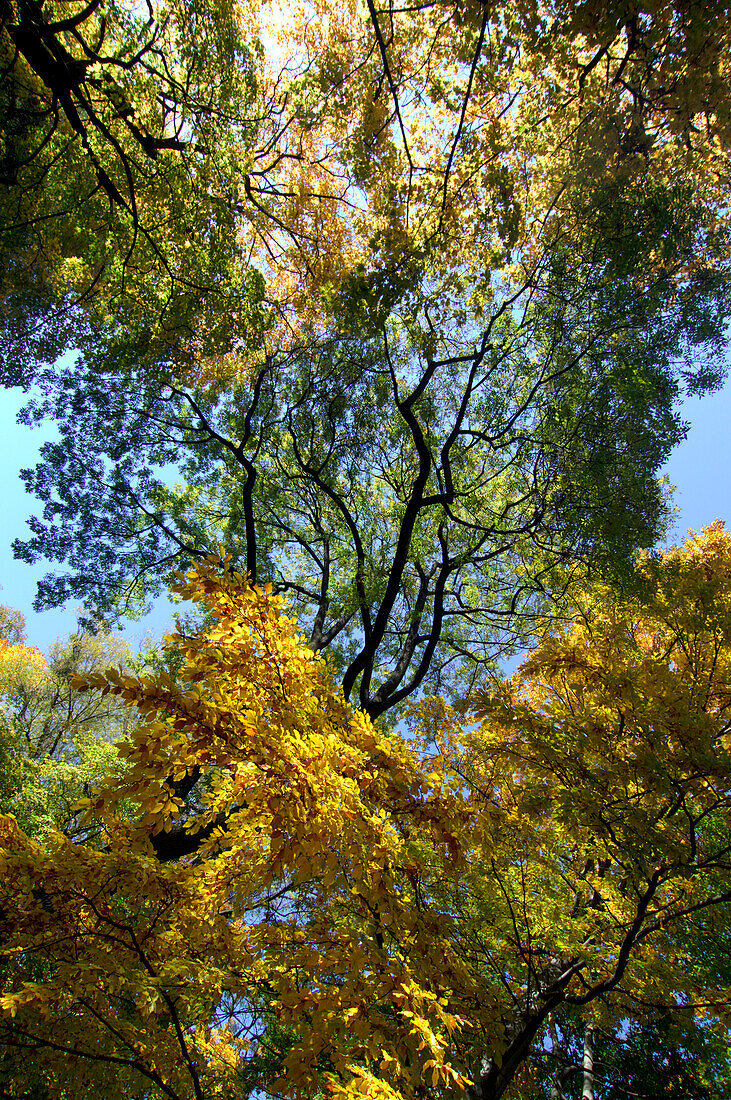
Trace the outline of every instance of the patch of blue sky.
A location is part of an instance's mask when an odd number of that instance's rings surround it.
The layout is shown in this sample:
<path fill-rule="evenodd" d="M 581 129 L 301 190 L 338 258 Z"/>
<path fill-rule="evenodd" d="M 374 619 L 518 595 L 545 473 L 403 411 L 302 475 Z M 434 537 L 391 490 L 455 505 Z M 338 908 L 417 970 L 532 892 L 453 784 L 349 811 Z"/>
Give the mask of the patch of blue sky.
<path fill-rule="evenodd" d="M 38 580 L 49 571 L 49 563 L 43 561 L 30 565 L 14 557 L 12 546 L 15 539 L 26 540 L 31 533 L 26 520 L 32 515 L 41 516 L 42 504 L 26 490 L 20 471 L 37 466 L 44 443 L 58 441 L 59 434 L 53 421 L 45 420 L 32 427 L 18 423 L 18 414 L 33 396 L 14 389 L 0 393 L 0 467 L 2 511 L 2 523 L 0 527 L 0 603 L 21 611 L 26 616 L 28 641 L 45 652 L 57 640 L 75 631 L 82 608 L 69 603 L 63 607 L 39 613 L 33 608 Z M 126 620 L 123 625 L 124 632 L 133 649 L 147 640 L 158 640 L 172 625 L 175 607 L 167 597 L 160 597 L 153 602 L 151 612 L 137 620 Z M 179 472 L 172 468 L 160 472 L 161 478 L 170 484 L 179 479 Z"/>

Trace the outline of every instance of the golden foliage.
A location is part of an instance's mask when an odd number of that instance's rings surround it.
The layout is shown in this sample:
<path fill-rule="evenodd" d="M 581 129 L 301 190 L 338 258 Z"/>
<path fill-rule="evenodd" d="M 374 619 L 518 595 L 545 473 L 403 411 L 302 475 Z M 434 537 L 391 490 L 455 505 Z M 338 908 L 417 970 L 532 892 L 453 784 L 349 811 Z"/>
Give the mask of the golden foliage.
<path fill-rule="evenodd" d="M 642 559 L 637 590 L 624 596 L 591 584 L 577 603 L 575 620 L 544 640 L 514 676 L 475 697 L 461 716 L 441 700 L 424 700 L 415 711 L 417 752 L 345 703 L 323 659 L 307 649 L 279 600 L 211 559 L 181 581 L 180 590 L 208 611 L 208 628 L 190 635 L 178 630 L 167 642 L 183 661 L 179 673 L 143 679 L 115 671 L 79 677 L 77 687 L 115 693 L 140 714 L 140 725 L 118 749 L 127 766 L 122 778 L 104 784 L 86 805 L 87 816 L 105 826 L 102 843 L 72 843 L 60 834 L 43 852 L 21 833 L 12 817 L 3 817 L 2 873 L 5 975 L 3 1040 L 8 1050 L 32 1040 L 50 1081 L 72 1063 L 88 1088 L 105 1087 L 118 1071 L 171 1097 L 223 1097 L 244 1078 L 278 1094 L 311 1095 L 327 1085 L 337 1096 L 409 1097 L 455 1085 L 495 1097 L 529 1071 L 530 1048 L 551 1013 L 570 1007 L 611 1023 L 636 1013 L 638 1003 L 701 1005 L 725 1013 L 729 992 L 692 959 L 693 936 L 723 936 L 731 887 L 731 757 L 727 716 L 731 695 L 731 538 L 719 523 L 681 547 Z"/>

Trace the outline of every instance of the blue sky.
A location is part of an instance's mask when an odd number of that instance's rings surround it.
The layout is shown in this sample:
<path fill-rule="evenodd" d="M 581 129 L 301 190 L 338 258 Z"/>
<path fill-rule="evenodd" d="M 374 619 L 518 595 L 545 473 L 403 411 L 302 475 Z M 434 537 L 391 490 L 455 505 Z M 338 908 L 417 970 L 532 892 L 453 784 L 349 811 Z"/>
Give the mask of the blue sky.
<path fill-rule="evenodd" d="M 27 399 L 19 390 L 0 390 L 0 490 L 2 523 L 0 527 L 0 604 L 20 610 L 26 616 L 28 642 L 45 652 L 58 638 L 63 638 L 76 629 L 78 608 L 71 604 L 64 608 L 42 613 L 34 612 L 32 606 L 35 597 L 37 579 L 50 570 L 44 562 L 32 567 L 13 558 L 12 544 L 16 538 L 25 538 L 30 534 L 25 520 L 32 513 L 40 514 L 40 503 L 27 492 L 20 478 L 20 470 L 36 465 L 42 443 L 56 437 L 51 425 L 45 424 L 33 429 L 17 423 L 17 413 Z M 145 619 L 129 624 L 124 632 L 132 647 L 147 638 L 158 640 L 171 626 L 171 607 L 166 600 L 160 600 Z"/>
<path fill-rule="evenodd" d="M 39 614 L 32 610 L 36 581 L 47 569 L 42 565 L 32 567 L 14 560 L 11 547 L 13 540 L 27 535 L 26 518 L 38 505 L 26 492 L 19 476 L 20 469 L 35 465 L 41 444 L 52 436 L 47 427 L 32 430 L 16 422 L 17 413 L 25 398 L 17 391 L 1 391 L 0 396 L 0 471 L 2 490 L 2 523 L 0 531 L 0 603 L 22 610 L 28 621 L 28 641 L 45 651 L 57 638 L 69 634 L 76 626 L 76 610 L 73 606 Z M 731 385 L 730 381 L 723 390 L 709 397 L 688 399 L 683 406 L 683 416 L 691 424 L 687 438 L 675 451 L 665 470 L 676 489 L 675 501 L 679 511 L 671 541 L 680 541 L 688 528 L 699 529 L 718 518 L 731 520 L 731 432 Z M 125 632 L 132 644 L 148 635 L 158 638 L 170 627 L 171 609 L 165 601 L 159 601 L 155 609 L 145 620 L 130 625 Z"/>

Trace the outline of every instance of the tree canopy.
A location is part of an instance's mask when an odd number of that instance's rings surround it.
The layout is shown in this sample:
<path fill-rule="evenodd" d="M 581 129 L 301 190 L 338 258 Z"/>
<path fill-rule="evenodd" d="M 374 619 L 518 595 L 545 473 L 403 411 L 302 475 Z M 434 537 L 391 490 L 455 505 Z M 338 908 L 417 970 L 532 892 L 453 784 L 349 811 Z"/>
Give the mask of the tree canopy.
<path fill-rule="evenodd" d="M 81 634 L 46 658 L 26 645 L 18 616 L 0 611 L 0 862 L 0 1082 L 8 1096 L 91 1096 L 212 1100 L 258 1095 L 406 1100 L 464 1092 L 469 1100 L 568 1096 L 591 1087 L 606 1059 L 606 1089 L 648 1079 L 647 1028 L 664 1037 L 671 1088 L 678 1055 L 728 1019 L 730 539 L 721 524 L 662 554 L 652 552 L 671 514 L 660 468 L 684 432 L 678 398 L 722 384 L 729 312 L 729 4 L 650 0 L 617 5 L 449 0 L 380 8 L 373 0 L 282 6 L 221 0 L 0 0 L 0 309 L 4 383 L 30 390 L 24 423 L 52 419 L 59 434 L 24 478 L 44 506 L 18 556 L 60 566 L 39 583 L 39 608 L 77 599 L 95 630 L 171 586 L 198 611 L 175 627 L 163 652 L 133 667 L 107 635 Z M 531 648 L 518 673 L 501 680 L 495 661 Z M 706 1089 L 717 1045 L 682 1086 Z"/>
<path fill-rule="evenodd" d="M 73 597 L 104 618 L 136 604 L 222 542 L 238 568 L 293 598 L 313 645 L 336 653 L 347 694 L 376 716 L 418 691 L 439 689 L 512 644 L 567 584 L 566 562 L 619 574 L 663 530 L 668 508 L 656 474 L 684 430 L 675 406 L 683 386 L 701 392 L 720 384 L 728 307 L 727 104 L 723 92 L 729 30 L 725 7 L 649 5 L 614 21 L 591 8 L 467 5 L 296 11 L 278 21 L 255 8 L 185 3 L 124 11 L 99 2 L 56 19 L 54 6 L 10 3 L 4 8 L 11 102 L 33 86 L 42 135 L 5 189 L 8 203 L 58 201 L 43 158 L 50 157 L 78 200 L 63 216 L 28 220 L 38 240 L 27 249 L 8 231 L 8 278 L 21 271 L 20 316 L 29 318 L 25 269 L 43 270 L 42 250 L 52 256 L 44 301 L 74 319 L 74 330 L 51 347 L 75 346 L 77 358 L 43 369 L 43 350 L 24 332 L 15 376 L 39 381 L 25 418 L 54 417 L 62 434 L 26 481 L 46 506 L 18 553 L 28 561 L 55 560 L 63 567 L 40 584 L 39 607 Z M 74 58 L 73 87 L 57 93 L 39 59 L 26 54 L 28 20 L 41 28 L 46 50 Z M 96 260 L 80 236 L 70 251 L 62 242 L 70 224 L 116 261 Z M 85 194 L 122 228 L 84 213 Z M 65 272 L 72 252 L 81 290 Z M 148 232 L 134 212 L 155 211 Z"/>
<path fill-rule="evenodd" d="M 0 642 L 0 812 L 13 814 L 25 832 L 38 840 L 57 828 L 72 836 L 77 816 L 74 805 L 96 782 L 118 770 L 114 743 L 124 736 L 129 716 L 124 707 L 93 693 L 82 696 L 71 687 L 71 678 L 78 673 L 104 670 L 112 663 L 127 665 L 128 649 L 121 637 L 78 634 L 52 647 L 47 657 L 24 643 L 22 614 L 8 613 L 11 637 Z"/>
<path fill-rule="evenodd" d="M 478 1100 L 538 1094 L 539 1068 L 557 1028 L 649 1023 L 658 1012 L 682 1025 L 728 1018 L 727 970 L 707 961 L 729 941 L 731 760 L 728 742 L 731 654 L 731 537 L 720 524 L 641 565 L 642 594 L 620 598 L 599 582 L 580 592 L 574 622 L 546 637 L 515 676 L 480 692 L 464 714 L 433 697 L 415 707 L 412 743 L 379 731 L 338 693 L 326 662 L 307 648 L 277 598 L 208 562 L 187 578 L 184 590 L 214 613 L 210 629 L 170 638 L 184 659 L 178 677 L 86 673 L 76 686 L 114 694 L 138 711 L 139 723 L 119 748 L 125 771 L 100 786 L 87 803 L 87 818 L 102 825 L 99 839 L 73 843 L 59 833 L 42 847 L 23 835 L 13 817 L 3 817 L 4 1034 L 18 1089 L 41 1073 L 55 1096 L 71 1072 L 79 1095 L 242 1096 L 255 1090 L 274 1095 L 421 1096 L 455 1088 Z"/>

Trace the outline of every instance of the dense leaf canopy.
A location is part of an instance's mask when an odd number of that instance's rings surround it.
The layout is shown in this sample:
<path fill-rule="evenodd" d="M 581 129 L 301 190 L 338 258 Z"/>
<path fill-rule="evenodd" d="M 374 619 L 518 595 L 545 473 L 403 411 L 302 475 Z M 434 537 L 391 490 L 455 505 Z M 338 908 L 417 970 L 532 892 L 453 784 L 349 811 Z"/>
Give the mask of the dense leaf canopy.
<path fill-rule="evenodd" d="M 53 420 L 58 435 L 24 479 L 44 505 L 18 555 L 60 565 L 39 584 L 40 608 L 77 600 L 97 625 L 135 609 L 171 584 L 197 611 L 134 668 L 106 635 L 80 635 L 45 659 L 24 643 L 21 619 L 0 611 L 0 1087 L 8 1097 L 206 1100 L 293 1096 L 415 1100 L 464 1092 L 469 1100 L 589 1095 L 606 1059 L 605 1089 L 648 1081 L 648 1028 L 667 1049 L 668 1087 L 703 1090 L 729 1053 L 716 1043 L 688 1076 L 676 1075 L 679 1052 L 695 1050 L 729 1016 L 731 539 L 719 523 L 682 547 L 652 555 L 670 512 L 659 470 L 684 432 L 678 399 L 721 385 L 729 310 L 730 5 L 719 0 L 498 4 L 453 0 L 399 7 L 367 0 L 274 7 L 223 0 L 0 0 L 0 324 L 4 337 L 3 382 L 31 390 L 23 421 Z M 522 647 L 533 653 L 512 678 L 495 678 L 495 659 Z"/>
<path fill-rule="evenodd" d="M 138 677 L 118 671 L 80 676 L 78 687 L 117 695 L 139 713 L 139 724 L 119 748 L 126 770 L 100 786 L 87 803 L 87 818 L 103 828 L 100 840 L 74 844 L 58 833 L 41 847 L 21 833 L 14 818 L 3 817 L 4 1041 L 18 1087 L 42 1070 L 54 1096 L 71 1071 L 81 1095 L 242 1096 L 255 1089 L 274 1095 L 311 1095 L 325 1087 L 342 1096 L 415 1097 L 458 1087 L 477 1100 L 493 1100 L 512 1088 L 534 1090 L 550 1042 L 582 1021 L 602 1029 L 646 1025 L 659 1012 L 680 1027 L 727 1018 L 727 971 L 712 961 L 726 949 L 731 888 L 729 701 L 731 697 L 731 536 L 720 525 L 641 566 L 642 595 L 620 599 L 599 583 L 577 595 L 576 622 L 546 637 L 515 676 L 480 692 L 466 715 L 433 697 L 415 708 L 412 747 L 380 732 L 335 689 L 327 663 L 306 647 L 277 599 L 208 562 L 188 577 L 184 590 L 214 613 L 209 630 L 170 638 L 184 660 L 179 676 Z"/>
<path fill-rule="evenodd" d="M 591 7 L 455 5 L 378 9 L 371 5 L 274 15 L 219 3 L 142 6 L 132 14 L 113 4 L 74 5 L 72 15 L 25 0 L 4 7 L 8 103 L 34 96 L 33 140 L 6 185 L 8 325 L 32 316 L 26 272 L 40 273 L 44 316 L 73 316 L 75 328 L 51 347 L 76 346 L 77 357 L 51 369 L 32 368 L 41 388 L 26 417 L 54 417 L 62 434 L 27 480 L 46 506 L 20 556 L 61 561 L 64 569 L 42 582 L 38 606 L 53 606 L 72 596 L 103 616 L 131 607 L 222 542 L 237 567 L 291 595 L 313 646 L 336 651 L 346 689 L 374 716 L 428 685 L 437 690 L 512 643 L 568 582 L 565 562 L 622 573 L 636 548 L 653 544 L 668 514 L 656 474 L 684 431 L 674 407 L 681 388 L 704 391 L 720 383 L 728 300 L 728 105 L 723 93 L 729 31 L 724 5 L 647 5 L 614 20 Z M 43 350 L 21 326 L 23 357 L 7 359 L 10 377 L 25 378 Z M 61 217 L 51 164 L 74 194 Z M 54 87 L 49 57 L 65 57 L 67 86 Z M 54 217 L 24 215 L 25 205 L 52 203 Z M 43 59 L 28 45 L 31 25 L 40 29 Z"/>

